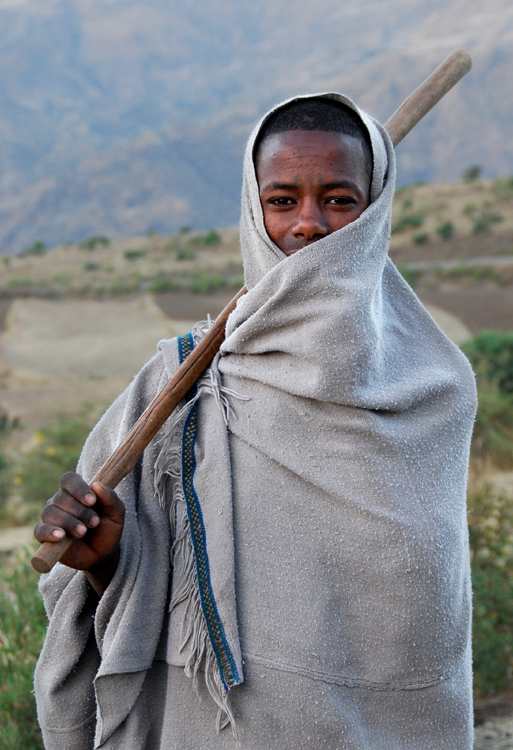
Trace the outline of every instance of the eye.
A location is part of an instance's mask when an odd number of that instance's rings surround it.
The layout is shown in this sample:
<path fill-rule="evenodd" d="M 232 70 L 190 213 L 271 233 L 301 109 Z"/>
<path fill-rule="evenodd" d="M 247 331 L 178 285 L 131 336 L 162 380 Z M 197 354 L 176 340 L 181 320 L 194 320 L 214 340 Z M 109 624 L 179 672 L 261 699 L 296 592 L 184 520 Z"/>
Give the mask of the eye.
<path fill-rule="evenodd" d="M 270 199 L 267 202 L 272 205 L 281 206 L 286 206 L 293 205 L 296 201 L 293 199 L 289 197 L 278 197 Z"/>
<path fill-rule="evenodd" d="M 335 196 L 326 200 L 326 203 L 337 206 L 348 206 L 356 204 L 356 201 L 352 198 L 345 196 Z"/>

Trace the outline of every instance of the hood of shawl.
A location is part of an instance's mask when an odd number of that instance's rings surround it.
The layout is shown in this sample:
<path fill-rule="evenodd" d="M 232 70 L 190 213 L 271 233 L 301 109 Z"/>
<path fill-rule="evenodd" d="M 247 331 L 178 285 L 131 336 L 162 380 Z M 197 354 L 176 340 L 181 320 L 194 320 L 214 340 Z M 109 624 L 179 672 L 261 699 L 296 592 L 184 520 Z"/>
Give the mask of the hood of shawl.
<path fill-rule="evenodd" d="M 390 138 L 382 126 L 357 109 L 351 101 L 338 94 L 323 94 L 352 107 L 360 116 L 371 137 L 374 163 L 370 206 L 355 221 L 288 256 L 271 241 L 265 229 L 253 157 L 254 141 L 266 118 L 258 125 L 250 138 L 245 156 L 241 224 L 241 244 L 248 292 L 240 299 L 226 326 L 226 338 L 221 348 L 220 370 L 223 375 L 254 380 L 295 395 L 331 403 L 377 410 L 402 411 L 427 398 L 464 386 L 473 405 L 474 385 L 470 367 L 460 350 L 446 337 L 388 258 L 392 205 L 395 187 L 395 154 Z"/>
<path fill-rule="evenodd" d="M 347 106 L 357 113 L 369 134 L 372 148 L 373 162 L 373 171 L 371 185 L 371 206 L 382 194 L 385 184 L 394 183 L 395 177 L 395 154 L 389 136 L 381 125 L 355 105 L 349 98 L 337 93 L 322 93 L 291 98 L 281 103 L 268 112 L 255 127 L 248 141 L 244 158 L 240 237 L 246 287 L 250 289 L 258 283 L 266 273 L 287 257 L 269 237 L 265 228 L 253 155 L 255 142 L 260 131 L 270 116 L 283 107 L 294 101 L 320 97 L 335 100 Z M 343 243 L 345 227 L 329 236 L 340 235 Z M 394 184 L 391 188 L 393 196 Z"/>

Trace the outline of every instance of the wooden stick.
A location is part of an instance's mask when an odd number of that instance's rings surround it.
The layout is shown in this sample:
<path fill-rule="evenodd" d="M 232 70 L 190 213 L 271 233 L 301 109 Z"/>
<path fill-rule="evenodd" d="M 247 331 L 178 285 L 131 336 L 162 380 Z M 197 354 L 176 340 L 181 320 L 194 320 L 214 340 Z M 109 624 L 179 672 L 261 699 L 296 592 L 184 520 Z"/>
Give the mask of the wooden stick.
<path fill-rule="evenodd" d="M 210 364 L 224 340 L 226 323 L 229 315 L 235 308 L 237 301 L 247 290 L 244 286 L 224 309 L 198 346 L 194 348 L 186 360 L 179 368 L 176 373 L 145 410 L 123 441 L 97 473 L 90 484 L 97 481 L 113 489 L 133 469 L 139 457 L 160 428 Z M 48 573 L 65 553 L 74 540 L 68 536 L 58 542 L 42 544 L 31 561 L 33 568 L 41 573 Z"/>
<path fill-rule="evenodd" d="M 214 325 L 177 371 L 175 375 L 146 409 L 127 436 L 98 472 L 91 482 L 98 481 L 112 489 L 132 470 L 141 454 L 163 424 L 212 361 L 224 339 L 226 322 L 230 313 L 234 310 L 238 299 L 247 291 L 244 286 L 217 318 Z M 466 51 L 458 51 L 451 54 L 401 106 L 385 124 L 395 147 L 432 107 L 471 69 L 471 59 Z M 56 543 L 43 543 L 32 559 L 32 565 L 39 573 L 47 573 L 65 553 L 74 540 L 68 537 Z"/>
<path fill-rule="evenodd" d="M 459 50 L 450 54 L 423 83 L 413 92 L 387 121 L 384 126 L 388 132 L 395 147 L 399 144 L 410 131 L 440 100 L 458 81 L 468 73 L 472 66 L 472 61 L 469 53 L 464 50 Z"/>

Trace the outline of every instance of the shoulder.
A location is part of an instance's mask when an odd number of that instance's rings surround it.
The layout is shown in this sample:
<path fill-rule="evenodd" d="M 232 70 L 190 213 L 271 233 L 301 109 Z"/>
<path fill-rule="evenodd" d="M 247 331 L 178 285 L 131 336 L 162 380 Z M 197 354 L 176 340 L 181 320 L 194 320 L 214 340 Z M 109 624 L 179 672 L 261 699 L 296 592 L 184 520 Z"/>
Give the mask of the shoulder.
<path fill-rule="evenodd" d="M 123 393 L 117 397 L 98 422 L 87 439 L 79 463 L 79 471 L 87 475 L 93 475 L 104 461 L 118 446 L 150 403 L 179 368 L 179 338 L 159 341 L 156 354 L 143 366 Z"/>

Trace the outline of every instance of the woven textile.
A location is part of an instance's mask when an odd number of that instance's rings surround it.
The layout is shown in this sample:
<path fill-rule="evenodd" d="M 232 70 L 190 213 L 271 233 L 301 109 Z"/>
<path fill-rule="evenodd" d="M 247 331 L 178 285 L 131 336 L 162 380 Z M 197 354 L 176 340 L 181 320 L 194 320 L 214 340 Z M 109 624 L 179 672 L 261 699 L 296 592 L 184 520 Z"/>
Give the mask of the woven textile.
<path fill-rule="evenodd" d="M 118 490 L 128 509 L 118 572 L 97 607 L 83 574 L 58 566 L 41 584 L 52 619 L 36 676 L 38 704 L 46 746 L 55 750 L 97 747 L 157 750 L 325 748 L 329 750 L 470 750 L 472 743 L 470 645 L 470 581 L 465 499 L 469 446 L 476 405 L 474 377 L 463 354 L 447 339 L 387 257 L 395 174 L 394 150 L 384 129 L 362 113 L 373 147 L 372 203 L 357 221 L 286 258 L 266 235 L 251 152 L 260 124 L 249 140 L 244 165 L 241 242 L 248 291 L 228 320 L 226 339 L 217 358 L 179 413 L 173 416 Z M 202 333 L 198 328 L 193 336 L 167 342 L 105 416 L 87 442 L 79 468 L 91 477 Z M 223 711 L 233 713 L 240 744 L 229 729 L 214 733 L 223 722 Z M 206 702 L 197 702 L 189 677 L 199 672 L 199 691 L 206 691 Z M 345 97 L 328 94 L 356 109 Z"/>

